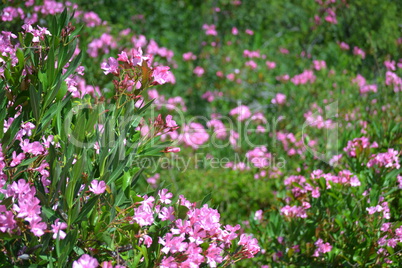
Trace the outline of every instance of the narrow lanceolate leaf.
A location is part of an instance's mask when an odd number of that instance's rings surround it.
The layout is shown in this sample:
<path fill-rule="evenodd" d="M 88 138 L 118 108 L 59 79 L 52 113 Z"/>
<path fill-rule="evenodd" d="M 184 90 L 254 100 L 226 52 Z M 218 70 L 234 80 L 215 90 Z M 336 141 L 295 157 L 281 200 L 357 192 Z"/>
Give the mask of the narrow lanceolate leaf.
<path fill-rule="evenodd" d="M 37 122 L 38 122 L 40 118 L 41 100 L 40 92 L 37 91 L 33 85 L 32 85 L 29 87 L 30 103 L 32 110 L 33 115 L 36 121 Z"/>
<path fill-rule="evenodd" d="M 85 203 L 78 216 L 75 220 L 74 223 L 77 223 L 84 219 L 89 215 L 90 215 L 91 210 L 93 209 L 99 198 L 99 195 L 96 195 L 89 199 L 88 202 Z"/>

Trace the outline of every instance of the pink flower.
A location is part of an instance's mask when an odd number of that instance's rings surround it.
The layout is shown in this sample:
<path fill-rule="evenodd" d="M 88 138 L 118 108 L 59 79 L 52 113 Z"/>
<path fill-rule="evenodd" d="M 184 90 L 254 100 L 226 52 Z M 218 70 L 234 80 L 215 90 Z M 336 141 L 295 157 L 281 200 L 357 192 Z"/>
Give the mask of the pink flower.
<path fill-rule="evenodd" d="M 53 234 L 53 239 L 57 239 L 58 236 L 60 239 L 64 239 L 66 236 L 66 234 L 63 230 L 67 228 L 67 224 L 63 222 L 59 222 L 59 219 L 56 219 L 55 223 L 51 225 Z"/>
<path fill-rule="evenodd" d="M 74 261 L 72 267 L 75 268 L 94 268 L 98 267 L 99 263 L 98 263 L 97 259 L 93 258 L 90 256 L 86 254 L 84 254 L 76 261 Z"/>
<path fill-rule="evenodd" d="M 374 153 L 371 157 L 371 158 L 367 164 L 367 167 L 372 167 L 375 165 L 379 167 L 392 168 L 399 169 L 400 167 L 398 155 L 399 155 L 398 151 L 397 151 L 393 149 L 387 149 L 389 150 L 385 153 L 380 153 L 376 155 Z"/>
<path fill-rule="evenodd" d="M 170 68 L 166 66 L 158 66 L 153 69 L 152 74 L 153 80 L 152 84 L 156 85 L 160 85 L 165 84 L 165 83 L 170 81 L 170 74 L 169 70 Z"/>
<path fill-rule="evenodd" d="M 117 59 L 113 58 L 114 57 L 109 57 L 108 61 L 101 64 L 101 69 L 105 70 L 104 71 L 105 76 L 106 75 L 110 73 L 115 74 L 113 75 L 118 75 L 119 73 L 119 65 Z"/>
<path fill-rule="evenodd" d="M 158 173 L 157 173 L 153 176 L 148 178 L 147 181 L 150 184 L 155 187 L 157 183 L 160 178 L 160 174 Z"/>
<path fill-rule="evenodd" d="M 242 105 L 235 108 L 230 111 L 229 115 L 234 116 L 236 115 L 238 121 L 243 121 L 248 118 L 250 118 L 251 114 L 251 113 L 250 109 L 246 106 L 244 105 Z"/>
<path fill-rule="evenodd" d="M 174 208 L 172 207 L 163 207 L 159 213 L 158 216 L 162 221 L 168 221 L 166 220 L 173 221 L 175 220 L 174 213 Z"/>
<path fill-rule="evenodd" d="M 262 216 L 263 212 L 262 210 L 257 210 L 259 211 L 256 211 L 254 215 L 254 219 L 257 221 L 261 221 L 262 220 Z"/>
<path fill-rule="evenodd" d="M 286 95 L 282 94 L 283 93 L 279 93 L 277 94 L 276 94 L 275 98 L 271 100 L 272 105 L 273 104 L 277 104 L 281 105 L 285 104 L 286 100 Z"/>
<path fill-rule="evenodd" d="M 355 46 L 353 50 L 353 54 L 356 55 L 360 56 L 363 60 L 364 59 L 366 55 L 364 51 L 360 48 Z"/>
<path fill-rule="evenodd" d="M 173 194 L 168 192 L 168 189 L 163 189 L 159 191 L 158 194 L 160 198 L 160 201 L 165 204 L 169 204 L 171 203 L 171 199 L 173 196 Z"/>
<path fill-rule="evenodd" d="M 102 24 L 102 22 L 99 16 L 94 12 L 91 11 L 89 12 L 84 13 L 83 20 L 86 24 L 87 27 L 93 27 L 98 26 Z"/>
<path fill-rule="evenodd" d="M 91 183 L 91 186 L 89 188 L 90 191 L 97 195 L 102 194 L 104 193 L 106 189 L 106 185 L 104 181 L 93 180 Z"/>
<path fill-rule="evenodd" d="M 258 65 L 257 64 L 257 63 L 252 60 L 248 61 L 244 64 L 247 66 L 251 68 L 252 69 L 256 69 Z"/>
<path fill-rule="evenodd" d="M 234 81 L 235 77 L 235 74 L 231 73 L 227 75 L 226 78 L 231 81 Z"/>
<path fill-rule="evenodd" d="M 188 52 L 183 54 L 183 58 L 185 61 L 194 60 L 197 58 L 196 55 L 195 56 L 192 52 Z"/>
<path fill-rule="evenodd" d="M 304 84 L 309 83 L 314 83 L 316 79 L 316 77 L 313 72 L 314 71 L 308 70 L 304 70 L 303 73 L 296 75 L 291 79 L 292 83 L 293 83 L 296 85 Z"/>
<path fill-rule="evenodd" d="M 208 35 L 216 36 L 217 35 L 216 26 L 214 25 L 210 25 L 204 24 L 202 28 L 205 30 L 205 34 Z"/>
<path fill-rule="evenodd" d="M 325 69 L 326 67 L 326 62 L 322 60 L 315 60 L 313 61 L 314 69 L 316 69 L 318 72 L 318 70 Z"/>
<path fill-rule="evenodd" d="M 344 42 L 340 42 L 339 44 L 338 42 L 339 47 L 343 50 L 349 50 L 350 48 L 348 44 Z"/>
<path fill-rule="evenodd" d="M 235 27 L 233 27 L 231 31 L 232 35 L 238 35 L 238 29 Z"/>
<path fill-rule="evenodd" d="M 25 154 L 23 153 L 18 154 L 17 156 L 15 151 L 13 151 L 12 156 L 12 161 L 10 163 L 10 167 L 14 167 L 18 165 L 25 159 Z"/>
<path fill-rule="evenodd" d="M 269 70 L 270 69 L 274 69 L 276 67 L 276 63 L 275 62 L 267 61 L 266 60 L 266 64 Z"/>
<path fill-rule="evenodd" d="M 195 74 L 199 77 L 201 77 L 204 73 L 205 72 L 203 68 L 199 66 L 195 67 L 195 68 L 193 72 Z"/>
<path fill-rule="evenodd" d="M 336 15 L 333 9 L 327 9 L 326 11 L 328 15 L 325 18 L 326 21 L 332 24 L 337 24 L 337 20 Z"/>
<path fill-rule="evenodd" d="M 167 115 L 165 119 L 166 124 L 164 125 L 168 128 L 175 128 L 177 127 L 177 123 L 171 118 L 173 118 L 172 115 Z"/>
<path fill-rule="evenodd" d="M 320 237 L 315 243 L 315 244 L 317 248 L 314 253 L 313 255 L 314 257 L 318 257 L 322 254 L 320 253 L 326 253 L 331 251 L 332 249 L 332 247 L 328 242 L 324 244 L 322 239 Z"/>
<path fill-rule="evenodd" d="M 205 130 L 204 126 L 198 123 L 193 122 L 188 125 L 183 126 L 183 133 L 182 140 L 187 146 L 191 146 L 192 148 L 197 149 L 203 144 L 207 142 L 209 138 L 209 134 Z"/>
<path fill-rule="evenodd" d="M 217 265 L 217 263 L 221 263 L 223 261 L 223 257 L 221 255 L 222 249 L 214 244 L 215 243 L 211 244 L 210 244 L 207 250 L 206 259 L 207 257 L 207 262 L 210 266 L 211 267 L 216 267 Z"/>
<path fill-rule="evenodd" d="M 247 30 L 246 28 L 245 33 L 249 35 L 254 35 L 254 32 L 252 30 L 248 29 Z"/>
<path fill-rule="evenodd" d="M 31 230 L 31 231 L 35 236 L 39 237 L 43 235 L 44 235 L 45 232 L 44 232 L 47 228 L 47 224 L 44 222 L 32 222 L 30 226 Z"/>
<path fill-rule="evenodd" d="M 243 246 L 243 250 L 242 251 L 246 256 L 248 258 L 253 258 L 255 254 L 256 254 L 261 250 L 258 244 L 258 243 L 257 239 L 253 238 L 251 236 L 244 234 L 243 233 L 240 237 L 240 240 L 238 244 L 241 246 Z"/>
<path fill-rule="evenodd" d="M 384 64 L 385 68 L 386 67 L 388 71 L 394 71 L 396 70 L 395 65 L 395 61 L 385 61 Z"/>
<path fill-rule="evenodd" d="M 7 211 L 6 206 L 4 205 L 0 205 L 0 231 L 4 233 L 7 232 L 8 232 L 16 228 L 17 227 L 16 222 L 14 219 L 14 216 L 12 211 Z"/>
<path fill-rule="evenodd" d="M 285 48 L 281 48 L 283 47 L 279 48 L 280 53 L 285 54 L 289 54 L 289 50 Z"/>

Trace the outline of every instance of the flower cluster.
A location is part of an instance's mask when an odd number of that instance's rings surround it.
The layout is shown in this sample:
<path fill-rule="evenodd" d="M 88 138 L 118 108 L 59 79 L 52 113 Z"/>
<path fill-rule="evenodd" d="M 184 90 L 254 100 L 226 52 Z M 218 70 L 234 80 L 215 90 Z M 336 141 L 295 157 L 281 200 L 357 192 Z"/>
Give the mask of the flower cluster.
<path fill-rule="evenodd" d="M 218 263 L 226 262 L 230 263 L 245 258 L 251 258 L 260 251 L 257 240 L 248 235 L 241 234 L 238 244 L 241 247 L 239 251 L 233 255 L 226 255 L 225 250 L 230 248 L 235 239 L 239 236 L 237 232 L 240 228 L 239 224 L 235 226 L 227 225 L 223 226 L 220 222 L 220 216 L 217 210 L 210 208 L 206 205 L 200 208 L 196 208 L 195 203 L 191 203 L 185 197 L 181 196 L 175 205 L 172 201 L 173 195 L 167 189 L 158 190 L 158 201 L 153 197 L 143 196 L 138 207 L 134 207 L 134 214 L 132 218 L 132 223 L 136 223 L 143 228 L 147 228 L 158 222 L 167 222 L 170 230 L 164 235 L 158 238 L 158 241 L 153 241 L 151 237 L 144 232 L 141 236 L 140 242 L 149 247 L 155 242 L 161 245 L 161 259 L 158 267 L 198 267 L 205 262 L 210 267 L 216 267 Z M 184 209 L 188 211 L 184 217 L 178 212 Z"/>

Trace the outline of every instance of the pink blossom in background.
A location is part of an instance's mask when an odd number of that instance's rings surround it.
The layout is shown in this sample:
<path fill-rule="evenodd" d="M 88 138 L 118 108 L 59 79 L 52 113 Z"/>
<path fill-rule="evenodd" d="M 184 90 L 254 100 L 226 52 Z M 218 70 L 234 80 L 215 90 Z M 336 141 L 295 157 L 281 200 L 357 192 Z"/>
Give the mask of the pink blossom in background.
<path fill-rule="evenodd" d="M 325 21 L 326 21 L 332 24 L 337 24 L 338 22 L 336 16 L 336 15 L 333 9 L 328 9 L 326 10 L 327 16 L 325 17 Z"/>
<path fill-rule="evenodd" d="M 204 73 L 205 72 L 203 68 L 199 66 L 197 66 L 193 71 L 193 73 L 197 75 L 199 77 L 201 77 Z"/>
<path fill-rule="evenodd" d="M 286 100 L 286 95 L 285 95 L 281 93 L 277 93 L 276 95 L 271 101 L 272 104 L 277 104 L 281 105 L 285 104 Z"/>
<path fill-rule="evenodd" d="M 258 67 L 257 63 L 252 60 L 248 61 L 244 64 L 247 66 L 251 68 L 252 69 L 256 69 Z"/>
<path fill-rule="evenodd" d="M 314 22 L 316 25 L 320 25 L 321 23 L 321 18 L 317 15 L 315 15 L 314 18 Z"/>
<path fill-rule="evenodd" d="M 204 24 L 202 28 L 205 30 L 205 34 L 208 35 L 216 36 L 217 35 L 216 26 L 212 24 L 210 25 Z"/>
<path fill-rule="evenodd" d="M 314 69 L 318 71 L 322 69 L 326 69 L 326 62 L 322 60 L 315 60 L 313 61 Z"/>
<path fill-rule="evenodd" d="M 356 77 L 356 78 L 353 79 L 352 82 L 353 83 L 357 84 L 360 88 L 361 87 L 366 85 L 366 80 L 362 75 L 358 74 Z"/>
<path fill-rule="evenodd" d="M 235 27 L 233 27 L 231 31 L 232 35 L 238 35 L 238 29 Z"/>
<path fill-rule="evenodd" d="M 135 48 L 145 47 L 147 43 L 146 37 L 144 35 L 141 35 L 137 36 L 133 36 L 131 40 L 131 41 L 133 44 Z"/>
<path fill-rule="evenodd" d="M 393 86 L 394 90 L 395 93 L 400 92 L 402 92 L 402 78 L 401 78 L 396 74 L 390 71 L 387 71 L 386 74 L 385 84 L 388 86 Z"/>
<path fill-rule="evenodd" d="M 149 177 L 146 181 L 154 187 L 158 186 L 157 185 L 157 183 L 160 179 L 160 175 L 161 174 L 157 173 L 153 176 Z"/>
<path fill-rule="evenodd" d="M 208 91 L 202 95 L 202 98 L 208 101 L 208 102 L 212 102 L 216 97 L 221 97 L 223 96 L 223 92 L 217 91 Z"/>
<path fill-rule="evenodd" d="M 99 39 L 95 39 L 90 43 L 88 45 L 87 54 L 88 52 L 89 56 L 95 58 L 99 56 L 99 52 L 101 51 L 101 52 L 106 54 L 110 52 L 110 49 L 113 49 L 117 47 L 117 44 L 113 37 L 109 34 L 105 33 L 103 33 Z"/>
<path fill-rule="evenodd" d="M 11 6 L 7 7 L 6 7 L 2 10 L 1 19 L 3 21 L 12 21 L 17 18 L 24 19 L 25 17 L 25 15 L 22 9 L 20 8 L 9 7 Z"/>
<path fill-rule="evenodd" d="M 253 114 L 251 118 L 254 121 L 258 123 L 261 123 L 266 124 L 267 122 L 267 120 L 263 113 L 259 112 L 258 112 L 254 114 Z"/>
<path fill-rule="evenodd" d="M 343 42 L 339 42 L 341 43 L 338 42 L 338 43 L 339 47 L 343 50 L 349 50 L 350 48 L 350 47 L 347 43 Z"/>
<path fill-rule="evenodd" d="M 304 70 L 303 73 L 296 75 L 291 79 L 291 82 L 296 85 L 302 85 L 308 83 L 314 83 L 316 79 L 316 77 L 313 72 L 314 71 L 308 70 Z"/>
<path fill-rule="evenodd" d="M 395 65 L 395 61 L 385 61 L 384 64 L 385 68 L 386 67 L 388 71 L 394 71 L 396 70 Z"/>
<path fill-rule="evenodd" d="M 314 257 L 318 257 L 322 255 L 321 254 L 329 252 L 332 250 L 332 247 L 329 242 L 323 243 L 323 240 L 320 238 L 314 243 L 316 246 L 317 247 L 313 255 Z"/>
<path fill-rule="evenodd" d="M 198 57 L 191 52 L 186 52 L 188 53 L 184 53 L 183 56 L 183 60 L 187 61 L 194 60 Z"/>
<path fill-rule="evenodd" d="M 353 50 L 353 54 L 359 56 L 363 59 L 365 59 L 366 54 L 365 53 L 361 48 L 355 46 Z"/>
<path fill-rule="evenodd" d="M 289 81 L 290 80 L 290 76 L 287 74 L 283 74 L 285 75 L 277 76 L 274 78 L 277 80 L 283 82 Z"/>
<path fill-rule="evenodd" d="M 250 118 L 252 114 L 251 113 L 250 109 L 246 106 L 244 104 L 233 109 L 229 112 L 229 115 L 233 116 L 237 116 L 237 120 L 239 121 L 243 121 L 246 119 Z"/>
<path fill-rule="evenodd" d="M 206 123 L 209 128 L 213 128 L 213 136 L 219 139 L 223 139 L 227 137 L 227 134 L 226 127 L 221 120 L 217 119 L 212 119 Z"/>
<path fill-rule="evenodd" d="M 365 85 L 361 87 L 360 88 L 360 92 L 361 94 L 365 94 L 369 92 L 373 92 L 376 93 L 377 91 L 377 85 L 373 85 L 375 84 L 371 85 Z"/>
<path fill-rule="evenodd" d="M 340 155 L 335 155 L 330 159 L 329 164 L 331 165 L 335 165 L 339 163 L 341 158 L 342 158 L 342 154 L 338 154 Z"/>
<path fill-rule="evenodd" d="M 227 75 L 226 78 L 231 81 L 234 81 L 235 77 L 235 74 L 231 73 Z"/>
<path fill-rule="evenodd" d="M 183 141 L 185 145 L 192 147 L 194 149 L 198 149 L 199 147 L 207 142 L 209 138 L 209 134 L 208 134 L 203 126 L 203 125 L 193 122 L 192 123 L 185 125 L 184 124 L 183 130 L 182 141 Z"/>
<path fill-rule="evenodd" d="M 254 51 L 244 50 L 243 53 L 243 57 L 250 58 L 260 58 L 260 52 L 258 51 Z"/>
<path fill-rule="evenodd" d="M 254 35 L 254 32 L 252 30 L 248 29 L 247 30 L 246 28 L 245 33 L 249 35 Z"/>
<path fill-rule="evenodd" d="M 83 17 L 83 21 L 85 22 L 87 27 L 93 27 L 98 26 L 102 24 L 102 21 L 98 15 L 94 12 L 90 11 L 91 12 L 85 12 Z"/>
<path fill-rule="evenodd" d="M 276 63 L 274 63 L 276 62 L 266 61 L 266 65 L 268 68 L 269 69 L 274 69 L 276 67 Z"/>
<path fill-rule="evenodd" d="M 262 216 L 263 212 L 262 210 L 257 210 L 259 211 L 256 211 L 254 215 L 254 219 L 257 221 L 261 221 L 262 220 Z"/>
<path fill-rule="evenodd" d="M 283 54 L 289 54 L 289 50 L 285 48 L 281 48 L 283 47 L 279 48 L 280 53 Z"/>

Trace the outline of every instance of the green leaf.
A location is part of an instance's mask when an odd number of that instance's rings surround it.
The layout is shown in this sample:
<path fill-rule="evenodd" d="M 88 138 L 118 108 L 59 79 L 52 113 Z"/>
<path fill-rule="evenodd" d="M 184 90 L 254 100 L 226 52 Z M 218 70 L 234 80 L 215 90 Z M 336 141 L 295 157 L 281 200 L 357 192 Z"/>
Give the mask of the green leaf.
<path fill-rule="evenodd" d="M 37 91 L 33 85 L 30 85 L 29 90 L 30 98 L 30 102 L 34 118 L 35 118 L 36 122 L 39 122 L 41 106 L 41 96 L 40 92 Z"/>
<path fill-rule="evenodd" d="M 86 202 L 81 210 L 80 214 L 78 216 L 75 220 L 74 223 L 78 223 L 82 220 L 86 218 L 90 213 L 92 209 L 93 209 L 99 198 L 99 195 L 96 195 L 89 199 L 88 202 Z"/>
<path fill-rule="evenodd" d="M 211 200 L 211 195 L 212 197 L 211 193 L 208 193 L 203 199 L 201 203 L 201 207 L 202 206 L 206 204 Z"/>

